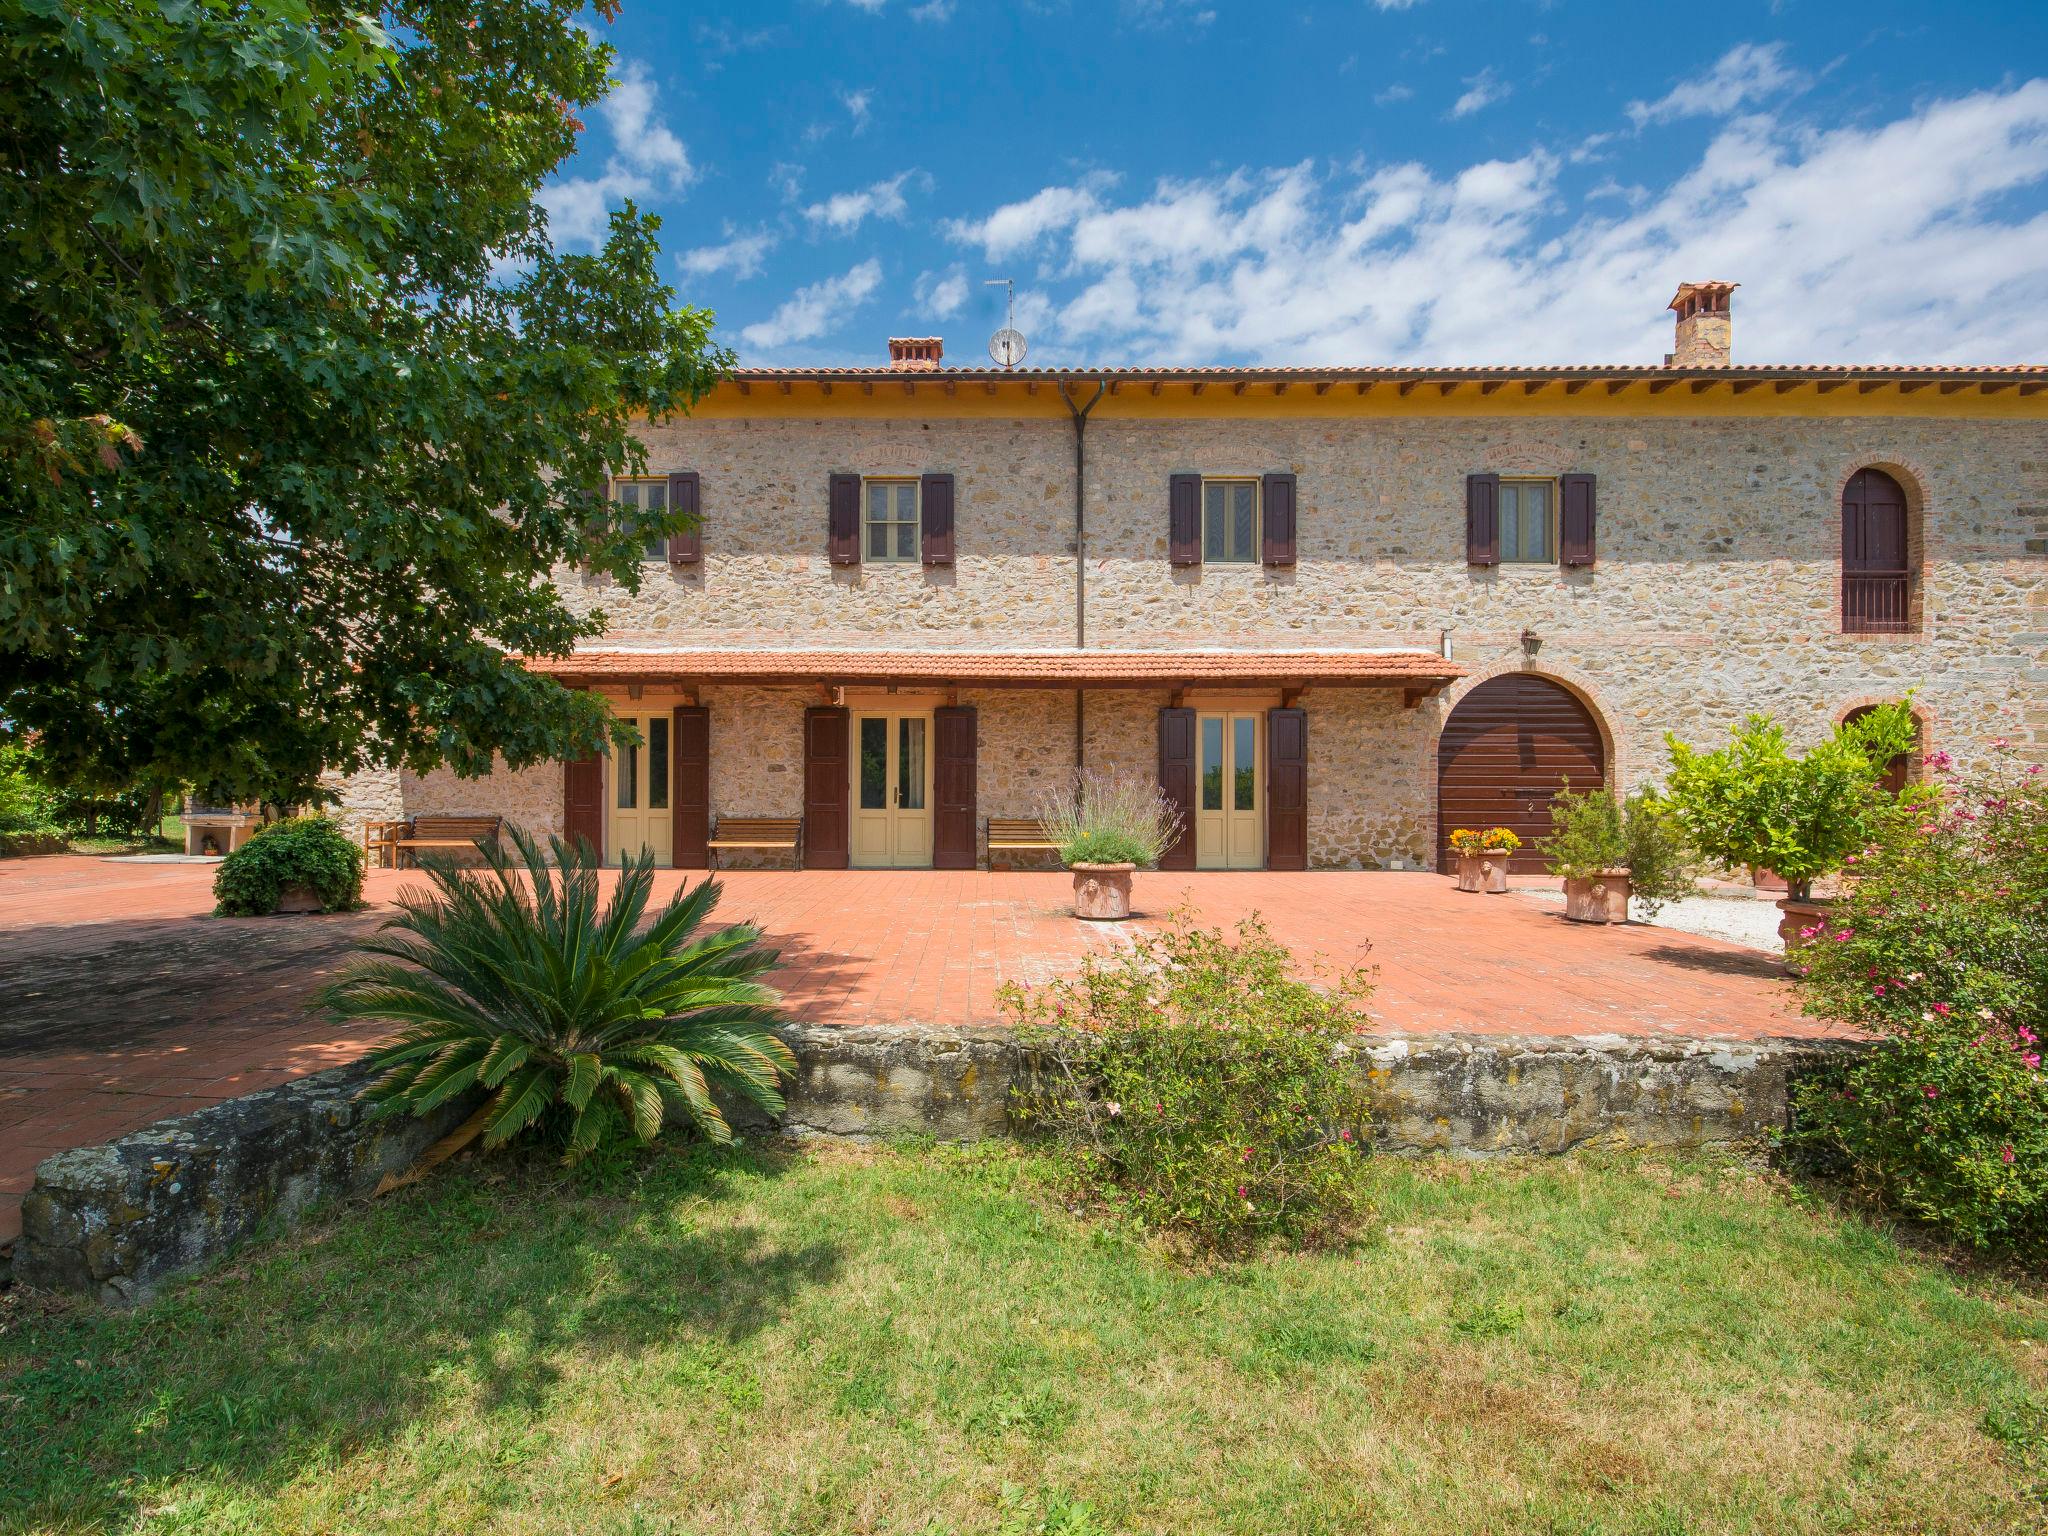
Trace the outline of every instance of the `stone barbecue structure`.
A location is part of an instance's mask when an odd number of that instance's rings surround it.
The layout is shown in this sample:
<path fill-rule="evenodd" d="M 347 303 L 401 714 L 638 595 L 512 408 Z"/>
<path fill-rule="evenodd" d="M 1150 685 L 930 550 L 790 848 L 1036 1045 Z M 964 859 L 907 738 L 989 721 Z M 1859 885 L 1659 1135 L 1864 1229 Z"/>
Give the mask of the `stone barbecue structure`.
<path fill-rule="evenodd" d="M 1732 283 L 1680 287 L 1674 351 L 1662 367 L 949 369 L 936 337 L 896 341 L 888 367 L 737 370 L 685 417 L 644 427 L 649 473 L 607 487 L 630 507 L 695 512 L 693 531 L 651 543 L 638 591 L 564 567 L 555 578 L 574 606 L 604 613 L 606 636 L 586 652 L 528 663 L 605 696 L 642 738 L 606 758 L 488 776 L 366 774 L 337 786 L 350 819 L 497 813 L 535 830 L 585 835 L 612 861 L 646 846 L 664 866 L 703 867 L 721 819 L 801 818 L 797 849 L 718 850 L 719 862 L 960 868 L 986 861 L 988 819 L 1028 817 L 1080 767 L 1157 778 L 1189 823 L 1167 868 L 1436 868 L 1450 826 L 1497 823 L 1540 834 L 1558 784 L 1632 786 L 1662 774 L 1667 732 L 1710 745 L 1750 712 L 1768 712 L 1810 742 L 1858 707 L 1912 693 L 1925 749 L 1976 759 L 1998 738 L 2048 747 L 2048 367 L 1740 367 L 1732 362 Z"/>

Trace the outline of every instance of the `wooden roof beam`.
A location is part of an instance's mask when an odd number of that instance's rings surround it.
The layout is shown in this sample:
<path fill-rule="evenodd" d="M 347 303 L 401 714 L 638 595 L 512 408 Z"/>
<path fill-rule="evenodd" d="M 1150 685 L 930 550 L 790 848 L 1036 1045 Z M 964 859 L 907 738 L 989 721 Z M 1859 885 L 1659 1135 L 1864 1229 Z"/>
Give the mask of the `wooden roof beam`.
<path fill-rule="evenodd" d="M 1682 381 L 1676 379 L 1662 378 L 1649 381 L 1648 389 L 1652 395 L 1660 394 Z"/>

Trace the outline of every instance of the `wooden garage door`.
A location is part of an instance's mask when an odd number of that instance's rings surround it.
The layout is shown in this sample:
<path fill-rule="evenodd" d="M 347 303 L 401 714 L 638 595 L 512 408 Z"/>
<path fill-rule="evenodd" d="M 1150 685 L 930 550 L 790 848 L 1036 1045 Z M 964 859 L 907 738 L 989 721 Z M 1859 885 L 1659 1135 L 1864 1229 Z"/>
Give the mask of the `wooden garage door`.
<path fill-rule="evenodd" d="M 1542 872 L 1539 843 L 1550 831 L 1549 803 L 1568 775 L 1574 791 L 1603 785 L 1606 778 L 1600 731 L 1587 707 L 1564 687 L 1541 677 L 1513 673 L 1481 683 L 1458 703 L 1441 733 L 1438 755 L 1439 804 L 1438 869 L 1449 870 L 1448 834 L 1453 828 L 1507 826 L 1522 838 L 1524 846 L 1509 866 L 1516 872 Z"/>

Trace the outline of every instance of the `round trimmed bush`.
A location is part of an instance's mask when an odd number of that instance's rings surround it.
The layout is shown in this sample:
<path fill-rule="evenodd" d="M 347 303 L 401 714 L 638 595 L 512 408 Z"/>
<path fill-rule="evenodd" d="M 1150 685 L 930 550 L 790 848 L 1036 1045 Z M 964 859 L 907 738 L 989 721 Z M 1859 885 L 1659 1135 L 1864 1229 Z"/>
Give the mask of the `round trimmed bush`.
<path fill-rule="evenodd" d="M 318 895 L 323 911 L 347 910 L 360 904 L 364 875 L 364 851 L 325 816 L 303 816 L 279 821 L 259 830 L 240 848 L 229 854 L 216 873 L 214 887 L 219 915 L 267 915 L 275 911 L 285 890 L 297 886 L 309 887 Z"/>

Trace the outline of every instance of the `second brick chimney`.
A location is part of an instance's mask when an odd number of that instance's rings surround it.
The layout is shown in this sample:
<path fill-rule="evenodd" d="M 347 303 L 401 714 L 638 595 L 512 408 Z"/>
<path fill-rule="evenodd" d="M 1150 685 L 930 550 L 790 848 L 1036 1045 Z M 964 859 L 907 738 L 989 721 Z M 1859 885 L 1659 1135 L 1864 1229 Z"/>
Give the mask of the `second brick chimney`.
<path fill-rule="evenodd" d="M 1681 284 L 1668 307 L 1676 314 L 1674 351 L 1665 357 L 1665 366 L 1681 368 L 1718 368 L 1732 365 L 1732 321 L 1730 299 L 1735 283 L 1712 281 Z"/>
<path fill-rule="evenodd" d="M 943 353 L 943 339 L 938 337 L 915 338 L 891 337 L 888 342 L 891 368 L 900 371 L 934 371 L 940 367 Z"/>

